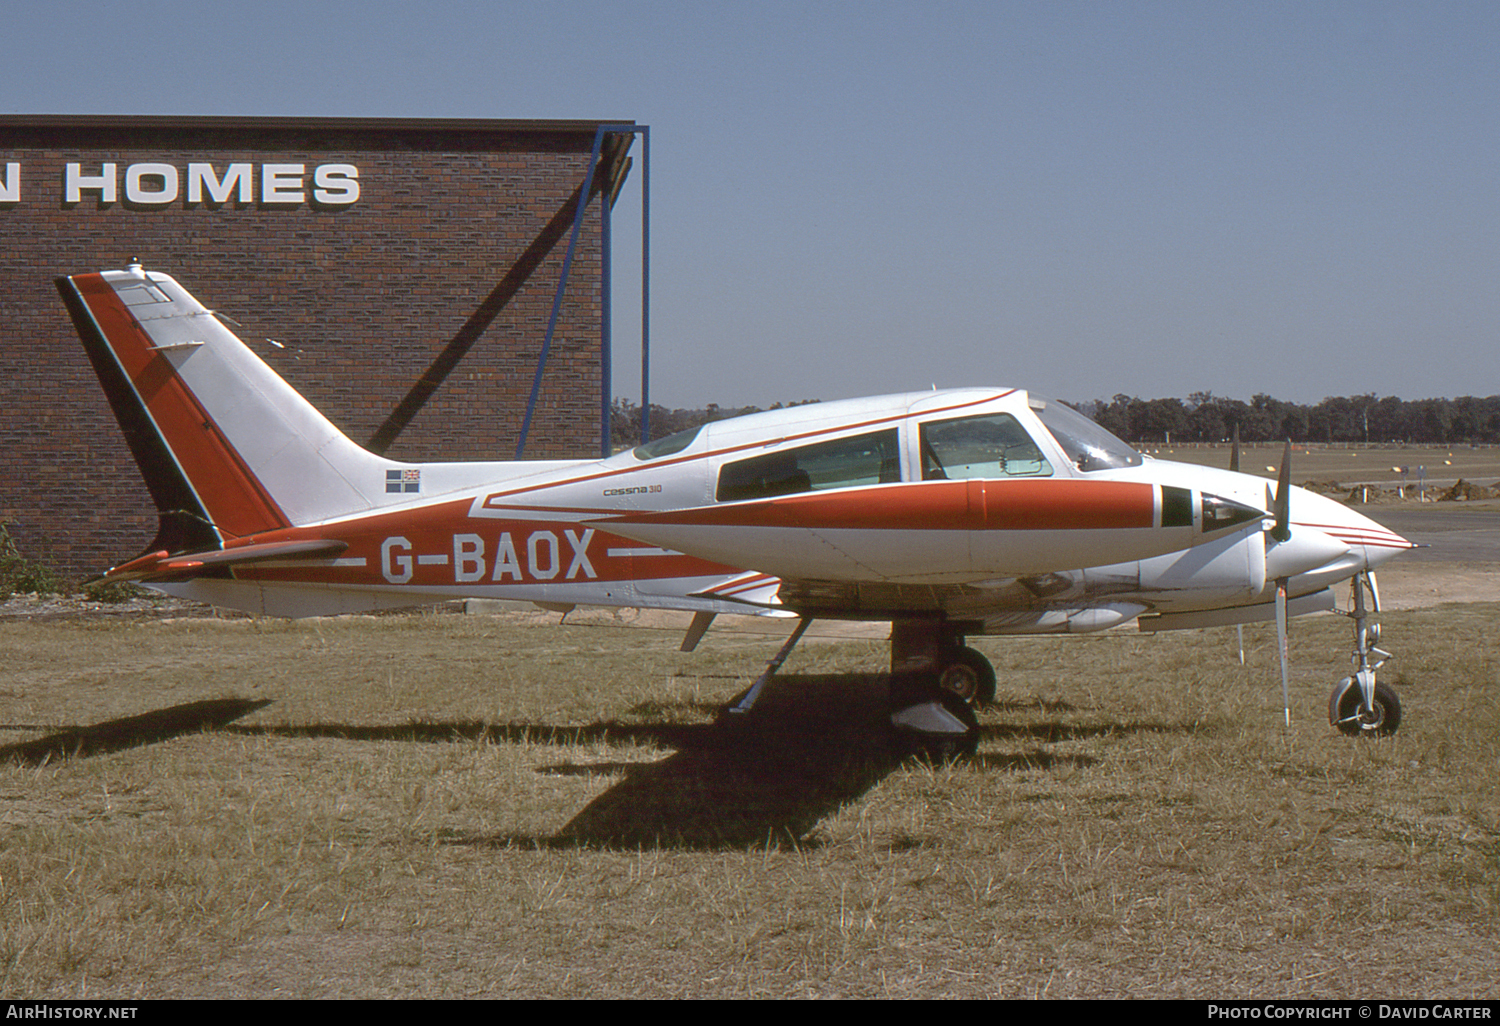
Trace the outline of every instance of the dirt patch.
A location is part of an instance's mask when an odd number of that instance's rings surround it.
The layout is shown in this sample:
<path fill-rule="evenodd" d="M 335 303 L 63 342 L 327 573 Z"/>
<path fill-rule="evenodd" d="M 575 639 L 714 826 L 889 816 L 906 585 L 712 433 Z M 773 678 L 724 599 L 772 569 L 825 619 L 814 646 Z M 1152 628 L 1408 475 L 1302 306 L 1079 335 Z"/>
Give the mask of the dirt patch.
<path fill-rule="evenodd" d="M 1488 487 L 1460 479 L 1450 488 L 1438 496 L 1436 501 L 1473 501 L 1489 499 L 1500 497 L 1500 482 L 1493 486 Z"/>
<path fill-rule="evenodd" d="M 1411 609 L 1431 607 L 1449 603 L 1491 602 L 1500 601 L 1500 568 L 1489 566 L 1477 567 L 1460 564 L 1428 563 L 1403 563 L 1398 560 L 1379 570 L 1377 574 L 1383 607 L 1389 609 Z"/>
<path fill-rule="evenodd" d="M 41 622 L 79 618 L 91 618 L 121 620 L 149 620 L 187 616 L 215 616 L 212 606 L 162 596 L 134 598 L 124 602 L 112 603 L 93 601 L 79 595 L 20 593 L 0 601 L 0 621 L 17 620 L 32 620 Z"/>

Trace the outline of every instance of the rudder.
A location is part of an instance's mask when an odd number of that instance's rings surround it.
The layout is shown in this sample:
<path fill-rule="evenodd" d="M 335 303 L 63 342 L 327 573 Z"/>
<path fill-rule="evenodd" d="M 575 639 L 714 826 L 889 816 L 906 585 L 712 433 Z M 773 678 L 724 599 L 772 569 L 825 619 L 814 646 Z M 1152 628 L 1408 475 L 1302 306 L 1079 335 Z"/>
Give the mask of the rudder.
<path fill-rule="evenodd" d="M 128 270 L 59 277 L 56 283 L 158 510 L 162 525 L 152 548 L 173 552 L 215 549 L 233 539 L 367 510 L 383 501 L 373 493 L 382 489 L 386 468 L 400 466 L 357 447 L 172 278 L 132 265 Z"/>

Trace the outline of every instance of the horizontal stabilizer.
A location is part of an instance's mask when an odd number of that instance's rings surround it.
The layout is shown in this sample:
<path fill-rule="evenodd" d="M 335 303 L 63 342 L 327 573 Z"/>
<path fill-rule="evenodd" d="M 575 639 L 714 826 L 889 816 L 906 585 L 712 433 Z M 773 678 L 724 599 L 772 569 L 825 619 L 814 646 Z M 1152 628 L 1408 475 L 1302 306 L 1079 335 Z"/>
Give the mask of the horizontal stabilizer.
<path fill-rule="evenodd" d="M 107 571 L 99 580 L 110 582 L 159 580 L 163 579 L 180 580 L 231 567 L 292 558 L 332 558 L 348 548 L 348 543 L 340 540 L 312 539 L 296 541 L 252 544 L 218 550 L 172 555 L 163 550 L 147 554 Z"/>

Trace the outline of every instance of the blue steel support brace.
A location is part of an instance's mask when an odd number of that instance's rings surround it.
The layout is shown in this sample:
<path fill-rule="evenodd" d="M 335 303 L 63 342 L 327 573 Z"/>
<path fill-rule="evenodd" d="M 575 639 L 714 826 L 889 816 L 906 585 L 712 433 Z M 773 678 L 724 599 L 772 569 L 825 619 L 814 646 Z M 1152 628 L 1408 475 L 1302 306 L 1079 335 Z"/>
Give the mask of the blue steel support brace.
<path fill-rule="evenodd" d="M 516 450 L 516 460 L 522 459 L 573 258 L 584 214 L 605 135 L 611 133 L 641 133 L 644 139 L 642 266 L 642 438 L 647 440 L 649 341 L 649 126 L 618 124 L 597 126 L 587 172 L 576 210 L 569 242 L 536 369 Z M 610 264 L 608 252 L 610 243 L 609 195 L 601 193 L 604 253 L 601 267 L 604 309 L 601 321 L 601 422 L 601 456 L 608 456 L 610 445 L 611 370 L 609 301 L 610 297 Z"/>
<path fill-rule="evenodd" d="M 642 249 L 641 264 L 642 268 L 641 331 L 642 357 L 641 396 L 641 445 L 649 441 L 649 364 L 650 264 L 649 255 L 650 233 L 650 135 L 649 126 L 642 126 L 640 130 L 643 144 L 642 199 Z"/>
<path fill-rule="evenodd" d="M 612 394 L 612 330 L 611 326 L 612 308 L 612 204 L 607 193 L 601 193 L 601 287 L 600 362 L 601 385 L 600 398 L 600 458 L 607 458 L 611 455 L 612 441 L 611 418 Z"/>

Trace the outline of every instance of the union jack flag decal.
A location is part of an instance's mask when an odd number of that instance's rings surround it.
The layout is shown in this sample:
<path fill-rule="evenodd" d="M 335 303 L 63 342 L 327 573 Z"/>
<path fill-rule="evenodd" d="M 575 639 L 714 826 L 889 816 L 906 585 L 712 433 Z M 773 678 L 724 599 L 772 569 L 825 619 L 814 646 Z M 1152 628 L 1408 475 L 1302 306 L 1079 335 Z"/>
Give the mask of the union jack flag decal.
<path fill-rule="evenodd" d="M 394 469 L 386 471 L 386 493 L 420 493 L 420 469 L 408 469 L 400 470 Z"/>

